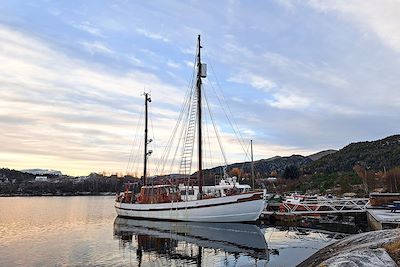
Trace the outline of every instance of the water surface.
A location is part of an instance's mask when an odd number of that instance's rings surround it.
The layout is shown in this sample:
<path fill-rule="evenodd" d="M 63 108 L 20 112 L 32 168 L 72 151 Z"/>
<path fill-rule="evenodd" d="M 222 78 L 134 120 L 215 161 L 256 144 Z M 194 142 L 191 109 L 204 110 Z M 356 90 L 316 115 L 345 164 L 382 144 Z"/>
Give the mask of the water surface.
<path fill-rule="evenodd" d="M 113 206 L 113 197 L 105 196 L 84 196 L 80 197 L 24 197 L 0 198 L 0 266 L 199 266 L 294 266 L 318 250 L 334 241 L 333 235 L 293 229 L 281 229 L 243 224 L 187 223 L 134 220 L 117 218 Z"/>

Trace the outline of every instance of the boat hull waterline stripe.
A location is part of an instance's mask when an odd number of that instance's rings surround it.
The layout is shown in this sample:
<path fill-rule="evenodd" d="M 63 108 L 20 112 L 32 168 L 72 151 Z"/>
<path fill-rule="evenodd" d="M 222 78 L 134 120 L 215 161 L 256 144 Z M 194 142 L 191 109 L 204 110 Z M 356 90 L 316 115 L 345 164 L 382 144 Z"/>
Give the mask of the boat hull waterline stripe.
<path fill-rule="evenodd" d="M 114 207 L 117 209 L 123 210 L 140 211 L 158 211 L 177 210 L 196 209 L 202 208 L 219 206 L 232 204 L 245 202 L 252 201 L 259 199 L 261 198 L 257 195 L 255 195 L 249 198 L 239 199 L 235 201 L 234 201 L 222 203 L 210 204 L 198 206 L 175 207 L 168 208 L 148 209 L 142 209 L 124 208 L 116 206 Z"/>

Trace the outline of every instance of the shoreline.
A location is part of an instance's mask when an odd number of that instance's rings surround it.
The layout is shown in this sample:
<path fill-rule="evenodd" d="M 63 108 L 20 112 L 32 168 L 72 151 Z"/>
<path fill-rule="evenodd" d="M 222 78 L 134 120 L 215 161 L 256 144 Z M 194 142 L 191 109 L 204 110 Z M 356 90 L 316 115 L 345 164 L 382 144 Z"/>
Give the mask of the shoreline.
<path fill-rule="evenodd" d="M 116 193 L 114 192 L 90 193 L 92 192 L 79 192 L 75 193 L 71 193 L 53 194 L 49 193 L 39 194 L 0 194 L 0 197 L 60 197 L 83 196 L 115 196 Z"/>

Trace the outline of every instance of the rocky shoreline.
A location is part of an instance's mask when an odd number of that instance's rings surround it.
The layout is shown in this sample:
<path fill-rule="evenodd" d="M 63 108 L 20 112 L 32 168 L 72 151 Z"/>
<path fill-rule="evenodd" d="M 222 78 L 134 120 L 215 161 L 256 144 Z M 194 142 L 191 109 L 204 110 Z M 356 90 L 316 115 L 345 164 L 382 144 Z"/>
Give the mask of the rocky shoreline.
<path fill-rule="evenodd" d="M 298 265 L 298 267 L 325 266 L 335 267 L 342 266 L 380 267 L 394 267 L 398 266 L 392 257 L 387 252 L 384 248 L 384 246 L 394 242 L 400 242 L 400 229 L 390 229 L 363 233 L 347 237 L 337 242 L 322 249 Z"/>

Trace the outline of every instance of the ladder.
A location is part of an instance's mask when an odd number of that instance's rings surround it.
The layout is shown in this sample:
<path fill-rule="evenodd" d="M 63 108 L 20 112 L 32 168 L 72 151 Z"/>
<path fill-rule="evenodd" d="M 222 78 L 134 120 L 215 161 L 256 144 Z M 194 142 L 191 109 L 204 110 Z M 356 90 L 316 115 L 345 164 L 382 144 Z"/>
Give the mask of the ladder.
<path fill-rule="evenodd" d="M 193 155 L 193 151 L 195 138 L 196 125 L 197 109 L 197 95 L 193 94 L 189 113 L 186 131 L 185 137 L 184 137 L 182 153 L 179 172 L 180 174 L 185 176 L 191 174 L 191 168 Z"/>

